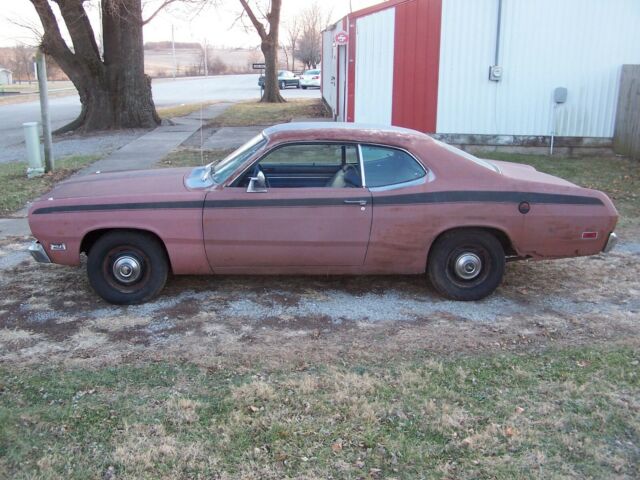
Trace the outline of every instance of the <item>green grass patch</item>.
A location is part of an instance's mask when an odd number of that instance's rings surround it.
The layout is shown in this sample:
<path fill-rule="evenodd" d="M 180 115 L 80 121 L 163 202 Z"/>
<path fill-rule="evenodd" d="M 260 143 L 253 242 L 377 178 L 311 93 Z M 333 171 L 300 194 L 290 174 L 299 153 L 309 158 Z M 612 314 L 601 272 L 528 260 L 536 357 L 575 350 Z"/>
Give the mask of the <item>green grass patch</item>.
<path fill-rule="evenodd" d="M 167 119 L 179 117 L 186 116 L 210 105 L 217 103 L 218 102 L 205 102 L 201 103 L 184 104 L 168 107 L 161 107 L 157 108 L 157 112 L 159 116 L 163 119 Z"/>
<path fill-rule="evenodd" d="M 493 152 L 480 155 L 486 158 L 528 164 L 533 166 L 539 171 L 563 178 L 578 185 L 603 191 L 613 200 L 621 215 L 623 224 L 637 222 L 640 217 L 640 162 L 625 157 L 603 158 L 563 158 Z"/>
<path fill-rule="evenodd" d="M 72 156 L 55 160 L 55 172 L 36 178 L 28 179 L 26 174 L 27 164 L 22 162 L 15 162 L 0 164 L 0 184 L 2 188 L 0 192 L 0 214 L 7 214 L 22 208 L 26 202 L 49 191 L 56 183 L 64 179 L 85 166 L 98 160 L 100 156 Z"/>
<path fill-rule="evenodd" d="M 149 363 L 93 369 L 72 369 L 48 367 L 2 367 L 0 375 L 0 478 L 101 478 L 110 470 L 119 478 L 401 478 L 509 478 L 569 477 L 588 478 L 637 477 L 640 436 L 640 394 L 639 353 L 631 348 L 578 348 L 527 355 L 499 354 L 443 359 L 426 356 L 412 360 L 387 360 L 372 364 L 316 365 L 307 370 L 233 372 L 203 369 L 187 364 Z"/>
<path fill-rule="evenodd" d="M 290 100 L 285 103 L 275 103 L 245 102 L 234 104 L 220 115 L 210 122 L 210 126 L 220 127 L 266 125 L 271 125 L 290 122 L 295 118 L 326 118 L 328 115 L 327 110 L 320 99 L 315 99 L 311 100 Z"/>
<path fill-rule="evenodd" d="M 156 164 L 156 168 L 196 167 L 197 166 L 205 165 L 212 162 L 216 163 L 235 150 L 206 150 L 188 149 L 177 149 L 172 152 L 160 162 Z"/>

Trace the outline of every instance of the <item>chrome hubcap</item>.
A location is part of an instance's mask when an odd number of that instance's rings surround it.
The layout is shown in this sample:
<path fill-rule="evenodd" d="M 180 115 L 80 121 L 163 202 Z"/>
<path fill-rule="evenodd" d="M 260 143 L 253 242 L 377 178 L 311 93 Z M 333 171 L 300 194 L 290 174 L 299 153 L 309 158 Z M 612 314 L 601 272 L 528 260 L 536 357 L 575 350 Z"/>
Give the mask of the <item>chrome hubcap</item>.
<path fill-rule="evenodd" d="M 455 266 L 455 274 L 464 280 L 471 280 L 477 277 L 480 273 L 482 266 L 482 262 L 479 256 L 473 253 L 468 252 L 462 254 L 456 259 Z"/>
<path fill-rule="evenodd" d="M 113 263 L 113 274 L 118 281 L 125 284 L 132 284 L 140 278 L 142 270 L 140 262 L 135 258 L 131 256 L 121 256 Z"/>

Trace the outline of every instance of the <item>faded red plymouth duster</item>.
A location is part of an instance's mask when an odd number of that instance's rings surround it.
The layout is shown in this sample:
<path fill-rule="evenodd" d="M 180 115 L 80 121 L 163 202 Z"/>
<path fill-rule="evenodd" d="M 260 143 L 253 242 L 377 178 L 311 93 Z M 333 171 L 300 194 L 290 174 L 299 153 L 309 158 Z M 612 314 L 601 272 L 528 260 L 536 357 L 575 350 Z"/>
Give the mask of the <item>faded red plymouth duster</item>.
<path fill-rule="evenodd" d="M 119 304 L 143 303 L 160 293 L 169 274 L 427 274 L 436 291 L 453 300 L 478 300 L 492 293 L 500 285 L 506 261 L 522 259 L 538 260 L 596 254 L 609 251 L 616 242 L 617 211 L 605 193 L 584 188 L 520 164 L 482 160 L 413 130 L 332 123 L 285 124 L 268 128 L 218 164 L 192 168 L 97 174 L 65 181 L 29 208 L 29 225 L 37 241 L 29 248 L 36 261 L 79 266 L 82 252 L 88 256 L 87 269 L 92 288 L 107 301 Z"/>

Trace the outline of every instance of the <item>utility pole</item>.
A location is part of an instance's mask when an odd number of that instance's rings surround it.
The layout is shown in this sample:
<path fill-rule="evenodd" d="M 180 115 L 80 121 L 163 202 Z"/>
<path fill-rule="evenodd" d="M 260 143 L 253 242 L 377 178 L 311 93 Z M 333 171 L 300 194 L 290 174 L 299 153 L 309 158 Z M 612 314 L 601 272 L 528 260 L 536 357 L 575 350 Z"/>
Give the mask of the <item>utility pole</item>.
<path fill-rule="evenodd" d="M 173 23 L 171 29 L 172 33 L 172 46 L 173 66 L 173 78 L 175 81 L 176 75 L 177 66 L 176 57 L 175 47 L 174 32 L 174 26 Z"/>
<path fill-rule="evenodd" d="M 208 47 L 207 40 L 205 37 L 204 42 L 204 68 L 205 78 L 208 77 Z"/>
<path fill-rule="evenodd" d="M 54 169 L 54 160 L 52 146 L 52 142 L 51 125 L 49 111 L 47 76 L 46 63 L 45 57 L 41 50 L 38 50 L 36 54 L 36 63 L 37 75 L 39 86 L 41 110 L 44 146 L 45 162 L 45 172 L 52 172 Z"/>

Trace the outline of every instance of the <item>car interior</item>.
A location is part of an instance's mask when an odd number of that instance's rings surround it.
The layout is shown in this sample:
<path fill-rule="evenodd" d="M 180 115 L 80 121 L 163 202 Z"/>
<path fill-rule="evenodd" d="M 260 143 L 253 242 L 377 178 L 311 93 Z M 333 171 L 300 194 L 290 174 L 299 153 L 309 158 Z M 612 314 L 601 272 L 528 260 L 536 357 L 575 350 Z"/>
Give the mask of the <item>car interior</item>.
<path fill-rule="evenodd" d="M 358 188 L 362 186 L 357 150 L 357 145 L 329 144 L 294 144 L 281 147 L 269 153 L 235 182 L 233 186 L 248 187 L 251 177 L 255 177 L 260 171 L 264 174 L 269 187 L 276 188 L 310 188 L 314 187 L 345 188 Z"/>
<path fill-rule="evenodd" d="M 266 186 L 272 188 L 359 188 L 363 185 L 359 161 L 358 148 L 356 144 L 307 143 L 285 145 L 271 151 L 236 181 L 233 186 L 247 188 L 252 177 L 256 177 L 261 172 L 265 175 Z M 367 187 L 376 187 L 397 184 L 417 179 L 425 176 L 426 172 L 411 156 L 400 150 L 382 146 L 362 145 L 362 149 Z"/>

